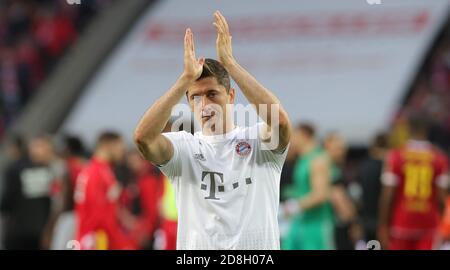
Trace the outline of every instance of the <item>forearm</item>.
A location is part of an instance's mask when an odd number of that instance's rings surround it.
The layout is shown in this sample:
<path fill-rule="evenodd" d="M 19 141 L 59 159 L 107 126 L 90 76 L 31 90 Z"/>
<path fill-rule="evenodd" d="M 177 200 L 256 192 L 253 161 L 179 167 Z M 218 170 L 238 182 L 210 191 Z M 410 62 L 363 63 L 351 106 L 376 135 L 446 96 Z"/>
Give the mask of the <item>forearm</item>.
<path fill-rule="evenodd" d="M 299 205 L 302 210 L 306 210 L 314 208 L 326 202 L 327 198 L 327 196 L 323 194 L 316 193 L 312 193 L 307 196 L 299 201 Z"/>
<path fill-rule="evenodd" d="M 310 178 L 311 192 L 306 196 L 299 202 L 301 209 L 309 209 L 317 207 L 321 205 L 330 199 L 331 189 L 329 175 L 329 163 L 327 158 L 323 155 L 313 160 L 311 167 L 311 174 Z"/>
<path fill-rule="evenodd" d="M 282 107 L 278 98 L 260 83 L 247 71 L 234 60 L 231 60 L 224 65 L 232 78 L 237 84 L 249 102 L 249 103 L 254 105 L 259 116 L 271 127 L 272 113 L 279 113 L 279 121 L 280 125 L 287 124 L 288 120 L 287 114 Z M 266 115 L 261 115 L 260 105 L 264 105 L 267 106 Z M 278 109 L 272 111 L 271 105 L 278 105 Z"/>
<path fill-rule="evenodd" d="M 188 87 L 191 81 L 182 75 L 167 93 L 166 93 L 155 102 L 146 112 L 140 121 L 135 131 L 135 141 L 150 141 L 155 138 L 160 134 L 161 134 L 170 118 L 173 107 L 178 104 L 181 99 L 185 94 Z"/>
<path fill-rule="evenodd" d="M 385 196 L 384 196 L 380 199 L 379 210 L 379 226 L 388 226 L 389 224 L 390 216 L 391 212 L 390 211 L 392 204 L 392 199 Z"/>
<path fill-rule="evenodd" d="M 388 226 L 390 221 L 392 204 L 393 200 L 394 189 L 395 188 L 391 187 L 384 186 L 381 192 L 380 200 L 378 208 L 378 224 L 380 227 L 384 227 Z"/>

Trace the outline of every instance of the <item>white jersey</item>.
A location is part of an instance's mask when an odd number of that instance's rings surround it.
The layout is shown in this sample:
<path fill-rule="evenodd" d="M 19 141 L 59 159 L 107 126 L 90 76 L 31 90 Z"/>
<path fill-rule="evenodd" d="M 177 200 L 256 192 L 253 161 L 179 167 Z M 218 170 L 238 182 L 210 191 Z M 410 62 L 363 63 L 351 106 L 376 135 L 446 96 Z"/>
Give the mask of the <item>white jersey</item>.
<path fill-rule="evenodd" d="M 200 131 L 193 135 L 184 131 L 163 133 L 174 145 L 174 154 L 171 160 L 160 167 L 163 173 L 171 179 L 175 189 L 178 213 L 177 249 L 249 249 L 253 250 L 274 249 L 280 249 L 280 238 L 277 218 L 279 203 L 279 184 L 282 167 L 288 151 L 279 154 L 269 150 L 262 150 L 262 140 L 255 138 L 259 124 L 249 128 L 243 128 L 237 127 L 232 131 L 223 135 L 211 136 L 204 136 Z"/>

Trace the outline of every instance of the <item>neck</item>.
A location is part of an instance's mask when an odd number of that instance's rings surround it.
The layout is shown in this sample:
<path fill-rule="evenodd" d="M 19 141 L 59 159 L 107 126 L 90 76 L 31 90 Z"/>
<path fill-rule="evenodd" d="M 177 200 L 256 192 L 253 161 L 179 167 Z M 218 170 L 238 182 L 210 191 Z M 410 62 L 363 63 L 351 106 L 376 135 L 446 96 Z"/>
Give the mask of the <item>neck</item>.
<path fill-rule="evenodd" d="M 315 142 L 311 142 L 307 144 L 306 144 L 303 150 L 303 153 L 302 154 L 304 155 L 309 153 L 316 148 L 316 144 Z"/>
<path fill-rule="evenodd" d="M 94 154 L 94 158 L 101 161 L 108 162 L 109 164 L 110 160 L 109 155 L 108 155 L 103 151 L 96 151 Z"/>
<path fill-rule="evenodd" d="M 208 127 L 203 128 L 202 133 L 207 136 L 220 135 L 228 133 L 235 129 L 235 127 L 234 123 L 232 119 L 227 119 L 227 121 L 223 124 L 221 129 L 214 126 Z M 220 125 L 220 123 L 216 123 L 219 125 Z"/>

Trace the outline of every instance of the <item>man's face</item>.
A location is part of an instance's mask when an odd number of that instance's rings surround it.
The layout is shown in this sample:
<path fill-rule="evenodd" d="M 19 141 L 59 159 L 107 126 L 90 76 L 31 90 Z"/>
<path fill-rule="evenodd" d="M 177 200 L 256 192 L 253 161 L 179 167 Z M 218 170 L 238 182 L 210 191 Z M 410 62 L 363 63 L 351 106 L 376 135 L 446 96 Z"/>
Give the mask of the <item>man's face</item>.
<path fill-rule="evenodd" d="M 125 144 L 122 139 L 118 139 L 120 140 L 117 140 L 110 142 L 109 147 L 109 152 L 111 159 L 112 162 L 116 162 L 116 163 L 121 161 L 124 159 L 126 151 L 126 147 Z"/>
<path fill-rule="evenodd" d="M 299 152 L 303 154 L 304 154 L 306 146 L 311 140 L 310 136 L 300 129 L 297 129 L 295 132 L 295 136 L 294 136 L 296 141 L 295 144 L 298 149 Z"/>
<path fill-rule="evenodd" d="M 342 137 L 335 135 L 328 139 L 328 140 L 325 145 L 327 151 L 330 155 L 334 161 L 338 162 L 342 161 L 345 157 L 347 150 L 347 148 L 344 140 Z"/>
<path fill-rule="evenodd" d="M 215 77 L 207 77 L 193 83 L 187 93 L 188 101 L 197 121 L 201 124 L 202 130 L 220 127 L 223 127 L 223 124 L 227 122 L 227 115 L 231 112 L 227 112 L 227 104 L 234 104 L 234 89 L 230 89 L 228 93 L 225 87 L 219 83 Z"/>
<path fill-rule="evenodd" d="M 29 154 L 32 161 L 39 163 L 46 164 L 50 163 L 53 158 L 53 148 L 50 142 L 45 139 L 40 138 L 36 138 L 31 141 L 28 148 L 29 148 Z"/>

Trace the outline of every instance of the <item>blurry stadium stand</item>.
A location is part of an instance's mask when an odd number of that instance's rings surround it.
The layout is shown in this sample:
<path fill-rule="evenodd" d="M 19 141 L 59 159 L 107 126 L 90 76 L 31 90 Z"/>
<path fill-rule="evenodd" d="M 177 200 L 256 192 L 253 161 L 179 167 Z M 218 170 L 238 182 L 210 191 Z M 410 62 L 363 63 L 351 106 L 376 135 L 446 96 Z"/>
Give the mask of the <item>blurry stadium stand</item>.
<path fill-rule="evenodd" d="M 40 89 L 32 100 L 24 109 L 19 118 L 6 132 L 6 137 L 10 134 L 20 134 L 26 137 L 42 133 L 52 133 L 57 130 L 82 92 L 84 86 L 96 72 L 108 55 L 125 35 L 146 7 L 154 1 L 150 0 L 129 0 L 127 1 L 115 1 L 113 5 L 99 14 L 86 28 L 75 44 L 63 57 L 46 80 L 41 84 Z M 0 150 L 0 173 L 6 162 L 3 144 Z"/>

